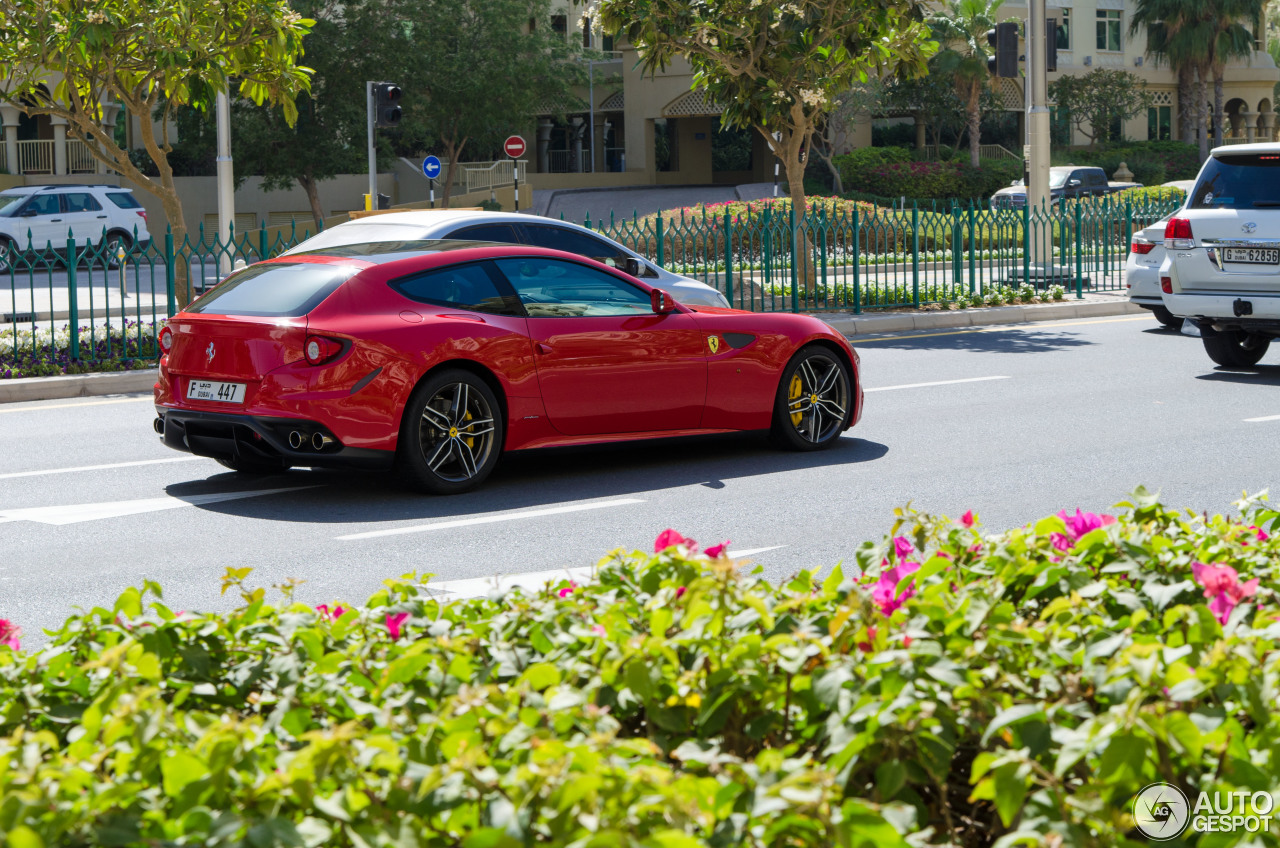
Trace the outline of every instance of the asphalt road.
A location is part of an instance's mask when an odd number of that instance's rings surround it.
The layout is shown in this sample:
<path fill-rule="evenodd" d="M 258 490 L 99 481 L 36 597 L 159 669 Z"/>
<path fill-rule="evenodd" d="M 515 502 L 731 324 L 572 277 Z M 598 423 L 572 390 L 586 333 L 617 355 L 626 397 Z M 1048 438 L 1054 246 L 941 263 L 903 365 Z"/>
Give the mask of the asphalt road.
<path fill-rule="evenodd" d="M 152 432 L 150 397 L 136 396 L 0 405 L 0 615 L 24 626 L 31 646 L 76 606 L 108 605 L 127 586 L 158 579 L 173 609 L 217 609 L 233 603 L 218 594 L 224 567 L 253 566 L 252 584 L 270 586 L 291 577 L 306 580 L 297 597 L 308 602 L 364 600 L 386 578 L 417 570 L 447 581 L 588 566 L 615 547 L 648 548 L 659 531 L 670 526 L 708 545 L 730 539 L 734 551 L 750 551 L 771 578 L 848 559 L 863 540 L 878 539 L 891 528 L 893 507 L 905 504 L 955 517 L 972 508 L 988 528 L 1001 529 L 1062 509 L 1106 510 L 1139 484 L 1162 491 L 1167 503 L 1210 511 L 1226 511 L 1243 490 L 1258 491 L 1275 483 L 1274 445 L 1280 433 L 1280 370 L 1274 352 L 1252 373 L 1216 370 L 1197 339 L 1163 330 L 1147 315 L 860 339 L 867 399 L 863 421 L 832 450 L 816 454 L 776 453 L 753 434 L 512 455 L 481 490 L 447 499 L 412 495 L 386 475 L 299 470 L 252 480 L 163 447 Z"/>

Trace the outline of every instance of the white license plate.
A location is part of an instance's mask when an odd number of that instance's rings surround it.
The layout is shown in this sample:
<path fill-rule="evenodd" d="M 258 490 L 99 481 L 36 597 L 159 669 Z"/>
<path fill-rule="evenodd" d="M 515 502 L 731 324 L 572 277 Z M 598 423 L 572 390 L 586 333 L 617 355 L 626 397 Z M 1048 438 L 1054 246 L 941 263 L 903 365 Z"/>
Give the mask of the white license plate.
<path fill-rule="evenodd" d="M 233 403 L 240 403 L 244 401 L 246 385 L 239 383 L 216 382 L 191 380 L 188 385 L 187 400 L 196 400 Z"/>
<path fill-rule="evenodd" d="M 1224 259 L 1228 262 L 1259 264 L 1280 264 L 1280 249 L 1272 248 L 1229 248 L 1224 248 Z"/>

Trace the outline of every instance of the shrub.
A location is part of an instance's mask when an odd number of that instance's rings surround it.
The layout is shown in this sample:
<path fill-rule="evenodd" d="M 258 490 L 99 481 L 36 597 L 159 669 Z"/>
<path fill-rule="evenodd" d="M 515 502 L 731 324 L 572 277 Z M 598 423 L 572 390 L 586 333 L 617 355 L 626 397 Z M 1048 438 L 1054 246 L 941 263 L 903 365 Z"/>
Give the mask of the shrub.
<path fill-rule="evenodd" d="M 415 577 L 393 580 L 362 607 L 298 604 L 288 583 L 280 606 L 244 585 L 249 570 L 229 569 L 224 582 L 244 603 L 227 614 L 173 613 L 152 583 L 67 621 L 44 649 L 25 655 L 0 646 L 0 829 L 13 845 L 492 846 L 878 846 L 1135 845 L 1132 798 L 1145 784 L 1164 779 L 1186 791 L 1270 791 L 1280 778 L 1274 747 L 1278 737 L 1280 544 L 1273 540 L 1280 514 L 1248 498 L 1239 519 L 1168 510 L 1140 489 L 1117 517 L 1062 512 L 1007 532 L 983 534 L 970 512 L 957 521 L 900 509 L 890 538 L 860 545 L 846 570 L 798 574 L 776 586 L 740 568 L 718 546 L 699 558 L 694 543 L 668 530 L 652 554 L 613 552 L 586 586 L 560 580 L 539 591 L 445 604 Z"/>
<path fill-rule="evenodd" d="M 1192 179 L 1199 173 L 1200 164 L 1197 145 L 1174 141 L 1150 141 L 1106 146 L 1095 149 L 1079 148 L 1053 153 L 1054 164 L 1096 165 L 1102 167 L 1111 179 L 1120 162 L 1124 161 L 1135 176 L 1136 181 L 1151 186 L 1174 180 Z"/>
<path fill-rule="evenodd" d="M 974 169 L 965 161 L 876 162 L 847 160 L 841 156 L 841 174 L 846 189 L 887 197 L 905 197 L 913 199 L 963 200 L 986 198 L 1022 174 L 1022 165 L 1019 160 L 984 160 L 980 168 Z"/>
<path fill-rule="evenodd" d="M 71 331 L 68 324 L 55 330 L 0 329 L 0 379 L 116 371 L 155 367 L 160 355 L 154 322 L 127 321 L 123 329 L 118 326 L 83 326 L 78 329 L 79 359 L 71 358 Z"/>

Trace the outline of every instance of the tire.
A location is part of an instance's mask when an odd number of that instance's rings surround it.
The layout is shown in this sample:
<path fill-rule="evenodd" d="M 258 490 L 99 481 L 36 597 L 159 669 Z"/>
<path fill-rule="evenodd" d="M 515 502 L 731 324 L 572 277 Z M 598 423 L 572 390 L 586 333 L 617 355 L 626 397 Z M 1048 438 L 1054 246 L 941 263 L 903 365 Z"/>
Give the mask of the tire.
<path fill-rule="evenodd" d="M 0 237 L 0 273 L 8 274 L 18 254 L 18 249 L 16 243 L 13 239 L 6 237 Z"/>
<path fill-rule="evenodd" d="M 1153 306 L 1152 311 L 1155 318 L 1165 327 L 1172 330 L 1180 330 L 1184 319 L 1171 314 L 1165 306 Z"/>
<path fill-rule="evenodd" d="M 1207 354 L 1218 365 L 1231 368 L 1246 368 L 1255 366 L 1267 352 L 1271 339 L 1263 335 L 1237 330 L 1216 331 L 1207 326 L 1201 326 L 1201 338 Z"/>
<path fill-rule="evenodd" d="M 784 370 L 776 395 L 770 436 L 774 444 L 782 448 L 799 451 L 822 450 L 834 444 L 846 427 L 853 412 L 852 380 L 848 368 L 837 354 L 823 347 L 813 346 L 803 349 L 795 355 Z"/>
<path fill-rule="evenodd" d="M 283 472 L 289 469 L 290 465 L 278 460 L 269 460 L 247 457 L 238 457 L 227 459 L 220 458 L 216 459 L 219 464 L 235 472 L 250 475 L 265 475 Z"/>
<path fill-rule="evenodd" d="M 415 391 L 404 411 L 397 462 L 401 475 L 411 488 L 429 494 L 457 494 L 478 486 L 490 475 L 499 460 L 505 430 L 499 401 L 488 385 L 472 372 L 450 368 L 432 375 Z"/>
<path fill-rule="evenodd" d="M 132 246 L 132 240 L 128 235 L 118 232 L 109 232 L 105 237 L 101 245 L 102 250 L 105 255 L 105 259 L 108 269 L 115 270 L 120 267 L 120 261 L 117 257 L 118 250 L 122 247 L 127 255 Z"/>

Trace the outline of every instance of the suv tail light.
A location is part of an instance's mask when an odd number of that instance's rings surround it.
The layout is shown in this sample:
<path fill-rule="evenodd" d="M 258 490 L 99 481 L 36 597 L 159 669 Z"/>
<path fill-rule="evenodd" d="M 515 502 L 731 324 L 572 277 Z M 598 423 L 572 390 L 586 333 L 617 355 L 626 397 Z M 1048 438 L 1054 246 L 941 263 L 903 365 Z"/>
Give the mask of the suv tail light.
<path fill-rule="evenodd" d="M 304 349 L 305 358 L 310 365 L 319 365 L 334 359 L 343 352 L 345 345 L 341 341 L 321 336 L 310 335 L 306 338 Z"/>
<path fill-rule="evenodd" d="M 1144 255 L 1150 253 L 1155 247 L 1154 243 L 1142 237 L 1134 237 L 1131 246 L 1131 252 L 1140 255 Z"/>
<path fill-rule="evenodd" d="M 1160 276 L 1160 283 L 1162 292 L 1172 294 L 1172 284 L 1171 277 L 1167 276 Z"/>
<path fill-rule="evenodd" d="M 1177 250 L 1184 250 L 1194 248 L 1194 243 L 1190 220 L 1183 218 L 1176 217 L 1169 220 L 1165 229 L 1165 237 L 1166 247 Z"/>

